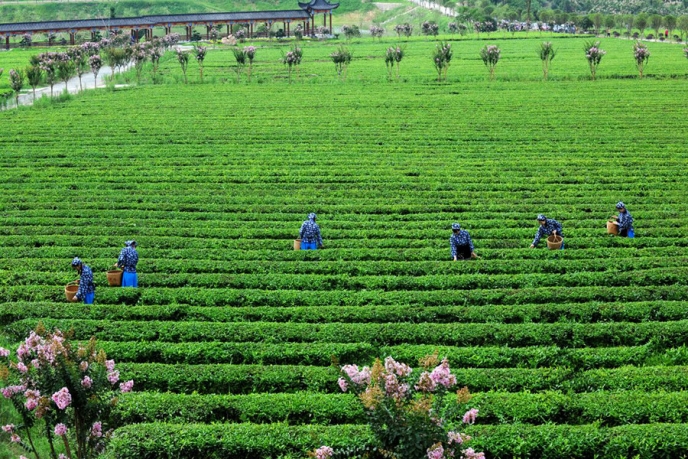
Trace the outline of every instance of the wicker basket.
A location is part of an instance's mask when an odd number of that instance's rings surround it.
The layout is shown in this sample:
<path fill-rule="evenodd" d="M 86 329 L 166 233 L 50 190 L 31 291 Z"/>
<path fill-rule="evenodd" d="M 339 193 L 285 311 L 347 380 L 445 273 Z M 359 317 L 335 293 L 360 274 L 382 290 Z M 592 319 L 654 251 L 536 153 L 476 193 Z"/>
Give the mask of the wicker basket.
<path fill-rule="evenodd" d="M 122 284 L 122 279 L 123 271 L 121 270 L 109 270 L 111 271 L 107 271 L 107 280 L 109 285 L 112 286 L 121 286 Z"/>
<path fill-rule="evenodd" d="M 294 242 L 294 251 L 295 249 L 297 251 L 301 249 L 301 239 L 295 239 Z"/>
<path fill-rule="evenodd" d="M 614 223 L 616 222 L 610 221 L 608 221 L 607 224 L 607 232 L 608 234 L 617 235 L 619 234 L 618 225 Z"/>
<path fill-rule="evenodd" d="M 548 249 L 553 250 L 559 250 L 561 247 L 563 242 L 563 238 L 560 236 L 556 235 L 552 235 L 547 238 L 547 245 Z"/>
<path fill-rule="evenodd" d="M 67 301 L 72 302 L 76 301 L 74 297 L 75 297 L 76 293 L 78 292 L 79 286 L 76 282 L 69 282 L 65 287 L 65 294 Z"/>

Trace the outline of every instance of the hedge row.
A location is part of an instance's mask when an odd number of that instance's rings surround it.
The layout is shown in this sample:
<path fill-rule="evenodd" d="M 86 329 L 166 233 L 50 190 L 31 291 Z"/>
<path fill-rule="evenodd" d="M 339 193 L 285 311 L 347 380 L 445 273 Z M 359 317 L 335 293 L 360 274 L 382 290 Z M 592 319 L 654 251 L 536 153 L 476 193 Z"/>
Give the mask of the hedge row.
<path fill-rule="evenodd" d="M 268 342 L 275 343 L 298 342 L 341 343 L 368 343 L 380 345 L 421 344 L 456 346 L 508 346 L 515 347 L 538 346 L 581 347 L 636 346 L 652 342 L 659 346 L 673 347 L 688 344 L 688 320 L 667 322 L 578 324 L 574 323 L 532 324 L 435 324 L 431 323 L 345 324 L 340 323 L 312 324 L 259 322 L 215 323 L 211 322 L 131 321 L 61 320 L 43 319 L 45 327 L 66 330 L 74 329 L 76 339 L 88 339 L 93 336 L 100 340 L 133 341 L 195 342 L 204 341 L 233 342 Z M 26 319 L 6 325 L 6 333 L 18 340 L 37 325 L 38 319 Z"/>
<path fill-rule="evenodd" d="M 123 395 L 114 411 L 118 425 L 146 422 L 199 423 L 234 422 L 271 423 L 277 421 L 292 424 L 362 424 L 366 422 L 364 410 L 356 397 L 351 394 L 329 394 L 300 392 L 289 394 L 207 395 L 141 392 Z M 516 393 L 491 392 L 475 393 L 469 403 L 480 411 L 477 423 L 482 424 L 511 424 L 515 423 L 538 424 L 554 423 L 559 424 L 583 424 L 596 423 L 602 426 L 612 426 L 663 422 L 674 423 L 688 423 L 688 392 L 642 392 L 638 391 L 596 392 L 576 394 L 565 394 L 554 390 L 535 394 L 526 392 Z M 455 398 L 452 394 L 447 402 L 452 404 Z"/>
<path fill-rule="evenodd" d="M 534 304 L 507 306 L 398 306 L 316 306 L 275 308 L 271 307 L 207 307 L 172 304 L 130 307 L 103 304 L 87 305 L 79 303 L 21 302 L 0 304 L 0 326 L 28 318 L 83 319 L 122 321 L 155 320 L 159 321 L 266 322 L 323 323 L 339 322 L 348 323 L 389 323 L 393 322 L 434 323 L 543 323 L 566 322 L 592 323 L 599 322 L 621 322 L 672 321 L 688 319 L 688 301 L 656 301 L 646 302 L 602 303 L 598 302 Z"/>
<path fill-rule="evenodd" d="M 509 347 L 455 347 L 424 345 L 375 346 L 367 343 L 224 343 L 218 342 L 196 343 L 140 342 L 113 342 L 99 341 L 99 345 L 105 350 L 108 356 L 119 362 L 181 364 L 213 364 L 218 363 L 241 364 L 258 364 L 305 365 L 326 366 L 335 361 L 341 364 L 357 363 L 362 365 L 369 364 L 374 358 L 392 356 L 413 366 L 423 357 L 437 352 L 439 356 L 448 358 L 454 368 L 525 368 L 566 367 L 574 369 L 614 368 L 629 365 L 641 366 L 649 364 L 688 365 L 688 353 L 684 347 L 662 351 L 655 350 L 650 346 L 611 347 L 607 348 L 561 348 L 554 346 L 544 346 L 517 348 Z"/>
<path fill-rule="evenodd" d="M 295 456 L 304 457 L 308 451 L 325 444 L 338 448 L 372 445 L 371 435 L 366 426 L 288 426 L 284 424 L 216 424 L 212 425 L 151 423 L 126 426 L 116 430 L 106 457 L 110 459 L 206 458 L 243 459 L 249 457 L 272 458 Z M 688 456 L 688 424 L 643 424 L 604 428 L 593 425 L 572 426 L 568 425 L 520 425 L 484 426 L 476 425 L 466 431 L 475 437 L 468 445 L 494 459 L 521 457 L 549 459 L 554 458 L 587 459 L 595 457 L 653 459 L 674 459 Z"/>
<path fill-rule="evenodd" d="M 305 251 L 293 251 L 292 239 L 277 242 L 270 240 L 270 247 L 262 247 L 255 241 L 242 241 L 242 246 L 235 248 L 227 247 L 228 242 L 224 239 L 164 238 L 147 241 L 139 239 L 142 272 L 149 262 L 155 267 L 155 259 L 161 259 L 198 266 L 200 272 L 217 272 L 212 263 L 234 263 L 289 262 L 309 260 L 317 260 L 323 262 L 369 262 L 378 263 L 384 261 L 410 263 L 437 263 L 441 266 L 448 266 L 448 252 L 444 237 L 441 245 L 425 241 L 422 246 L 416 241 L 409 241 L 408 245 L 392 248 L 376 248 L 373 240 L 361 249 L 360 244 L 335 250 Z M 686 249 L 657 241 L 653 247 L 640 247 L 622 238 L 610 238 L 605 247 L 597 246 L 564 251 L 565 253 L 543 250 L 532 250 L 518 241 L 519 245 L 508 250 L 478 247 L 483 261 L 511 260 L 517 263 L 528 261 L 550 262 L 554 259 L 570 261 L 608 259 L 612 257 L 623 260 L 662 257 L 686 257 Z M 96 239 L 88 237 L 70 239 L 65 241 L 57 240 L 49 236 L 28 238 L 24 241 L 17 241 L 12 250 L 16 257 L 4 259 L 9 268 L 25 260 L 45 260 L 44 270 L 51 267 L 58 271 L 69 272 L 64 263 L 73 257 L 76 250 L 98 272 L 109 268 L 122 242 L 120 238 Z M 461 265 L 472 265 L 480 263 L 470 262 Z"/>
<path fill-rule="evenodd" d="M 266 275 L 285 274 L 296 275 L 365 276 L 400 276 L 461 275 L 474 274 L 489 275 L 534 273 L 545 274 L 560 274 L 590 272 L 614 272 L 619 273 L 657 268 L 671 268 L 685 266 L 688 260 L 685 256 L 676 256 L 675 250 L 663 249 L 664 255 L 653 252 L 643 257 L 631 257 L 625 258 L 615 255 L 614 263 L 610 263 L 608 258 L 568 259 L 563 264 L 561 259 L 511 259 L 491 258 L 481 252 L 483 258 L 467 263 L 447 263 L 441 260 L 448 258 L 446 248 L 445 253 L 438 261 L 360 261 L 356 263 L 338 260 L 315 263 L 298 263 L 296 259 L 291 261 L 241 260 L 229 260 L 225 261 L 198 259 L 182 259 L 151 258 L 155 249 L 142 250 L 142 262 L 139 268 L 145 280 L 156 279 L 153 274 L 171 275 L 176 274 L 255 274 Z M 22 273 L 13 273 L 19 275 L 18 279 L 50 281 L 57 278 L 55 274 L 66 271 L 64 258 L 42 258 L 21 258 Z M 117 252 L 113 250 L 109 257 L 88 258 L 88 264 L 93 267 L 111 266 Z M 17 258 L 0 258 L 0 270 L 16 271 Z"/>
<path fill-rule="evenodd" d="M 199 459 L 229 459 L 305 457 L 307 452 L 326 444 L 336 448 L 368 445 L 372 443 L 372 437 L 367 426 L 351 425 L 339 425 L 335 427 L 316 425 L 291 426 L 284 423 L 260 424 L 215 424 L 211 425 L 153 423 L 129 425 L 116 430 L 103 459 Z"/>
<path fill-rule="evenodd" d="M 616 287 L 673 285 L 688 279 L 688 267 L 663 267 L 642 270 L 597 272 L 575 272 L 563 274 L 536 273 L 514 274 L 471 274 L 410 276 L 384 275 L 371 276 L 292 274 L 160 274 L 156 273 L 143 276 L 138 286 L 148 288 L 256 289 L 263 290 L 274 290 L 291 289 L 317 291 L 344 290 L 348 291 L 371 290 L 393 291 L 478 290 L 540 288 L 553 287 Z M 8 275 L 6 281 L 15 285 L 64 285 L 65 276 L 59 273 L 29 272 L 21 271 Z"/>
<path fill-rule="evenodd" d="M 341 391 L 336 383 L 339 371 L 334 367 L 271 365 L 273 366 L 216 364 L 212 365 L 180 365 L 123 363 L 119 365 L 124 380 L 135 379 L 135 391 L 168 391 L 178 393 L 197 393 L 212 394 L 282 393 L 303 391 L 333 393 Z M 529 369 L 525 368 L 487 369 L 480 368 L 454 369 L 459 385 L 466 386 L 473 392 L 486 392 L 492 390 L 512 392 L 555 390 L 578 392 L 588 392 L 598 390 L 622 390 L 673 391 L 688 390 L 688 366 L 650 366 L 642 367 L 626 366 L 621 368 L 580 371 L 562 368 L 545 368 Z"/>
<path fill-rule="evenodd" d="M 128 289 L 99 287 L 96 292 L 96 304 L 161 305 L 178 304 L 204 306 L 259 306 L 282 307 L 309 306 L 369 306 L 376 305 L 461 306 L 542 304 L 559 303 L 618 302 L 656 301 L 660 300 L 677 301 L 688 301 L 688 286 L 682 285 L 683 279 L 679 279 L 672 285 L 631 286 L 620 288 L 604 286 L 559 288 L 551 287 L 508 289 L 410 291 L 354 290 L 307 291 L 290 289 L 274 290 L 247 289 L 165 288 Z M 5 302 L 31 301 L 65 302 L 63 286 L 7 286 L 3 292 Z"/>

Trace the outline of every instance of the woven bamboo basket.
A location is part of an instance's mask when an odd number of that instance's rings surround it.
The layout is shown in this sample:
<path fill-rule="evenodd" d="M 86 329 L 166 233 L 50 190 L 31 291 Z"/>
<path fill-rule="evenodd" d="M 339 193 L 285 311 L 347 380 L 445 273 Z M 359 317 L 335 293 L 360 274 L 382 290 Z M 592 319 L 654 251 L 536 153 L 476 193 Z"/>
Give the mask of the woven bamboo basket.
<path fill-rule="evenodd" d="M 560 236 L 556 235 L 552 235 L 547 238 L 547 245 L 548 249 L 553 250 L 557 250 L 561 248 L 563 242 L 563 238 Z"/>
<path fill-rule="evenodd" d="M 295 239 L 294 242 L 294 250 L 298 250 L 297 251 L 301 249 L 301 239 Z"/>
<path fill-rule="evenodd" d="M 608 221 L 607 224 L 607 232 L 608 234 L 617 235 L 619 234 L 618 227 L 619 226 L 612 221 Z"/>
<path fill-rule="evenodd" d="M 74 297 L 78 291 L 79 287 L 78 283 L 74 282 L 69 282 L 65 287 L 65 294 L 67 301 L 72 302 L 76 301 Z"/>
<path fill-rule="evenodd" d="M 107 276 L 108 284 L 111 286 L 121 286 L 122 284 L 122 279 L 123 271 L 121 270 L 109 270 L 111 271 L 107 271 Z"/>

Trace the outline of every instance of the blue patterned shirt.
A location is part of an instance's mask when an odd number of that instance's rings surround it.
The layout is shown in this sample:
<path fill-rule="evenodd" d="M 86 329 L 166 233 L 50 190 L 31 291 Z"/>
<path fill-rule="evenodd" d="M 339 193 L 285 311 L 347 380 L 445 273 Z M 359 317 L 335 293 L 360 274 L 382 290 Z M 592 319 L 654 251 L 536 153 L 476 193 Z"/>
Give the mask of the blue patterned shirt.
<path fill-rule="evenodd" d="M 452 234 L 449 241 L 450 241 L 451 251 L 452 258 L 457 256 L 458 247 L 463 246 L 469 246 L 472 253 L 474 250 L 474 246 L 471 238 L 468 232 L 464 230 L 460 230 L 458 234 Z"/>
<path fill-rule="evenodd" d="M 132 247 L 126 247 L 121 250 L 118 260 L 117 264 L 123 268 L 124 272 L 135 273 L 138 260 L 138 254 L 136 250 Z"/>
<path fill-rule="evenodd" d="M 86 294 L 95 293 L 95 286 L 93 278 L 93 273 L 90 267 L 86 265 L 82 265 L 82 268 L 80 277 L 79 288 L 75 296 L 76 299 L 82 299 Z"/>
<path fill-rule="evenodd" d="M 323 244 L 319 226 L 315 221 L 311 220 L 305 220 L 302 225 L 299 232 L 299 236 L 302 242 L 308 243 L 312 243 L 317 242 L 321 247 Z"/>
<path fill-rule="evenodd" d="M 630 213 L 626 209 L 626 212 L 619 212 L 617 221 L 618 223 L 618 227 L 619 231 L 628 230 L 632 229 L 633 219 Z"/>
<path fill-rule="evenodd" d="M 545 225 L 540 225 L 537 231 L 534 239 L 531 245 L 537 246 L 542 236 L 550 236 L 556 229 L 558 235 L 563 238 L 562 229 L 562 225 L 557 221 L 553 219 L 546 219 Z"/>

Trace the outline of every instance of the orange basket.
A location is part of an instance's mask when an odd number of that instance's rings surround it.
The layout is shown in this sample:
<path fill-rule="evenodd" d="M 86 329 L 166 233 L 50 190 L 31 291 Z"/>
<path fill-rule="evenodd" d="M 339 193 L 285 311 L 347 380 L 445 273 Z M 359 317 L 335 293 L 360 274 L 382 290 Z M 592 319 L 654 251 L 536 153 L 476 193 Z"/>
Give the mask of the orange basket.
<path fill-rule="evenodd" d="M 561 248 L 563 242 L 563 238 L 560 236 L 556 235 L 552 235 L 547 238 L 547 245 L 548 249 L 553 250 L 557 250 Z"/>
<path fill-rule="evenodd" d="M 608 234 L 617 235 L 619 234 L 618 227 L 619 226 L 612 221 L 608 221 L 607 224 L 607 232 Z"/>
<path fill-rule="evenodd" d="M 65 294 L 67 301 L 72 302 L 76 301 L 74 297 L 78 291 L 79 287 L 78 283 L 76 281 L 68 283 L 65 287 Z"/>
<path fill-rule="evenodd" d="M 301 239 L 295 239 L 294 242 L 294 251 L 295 249 L 297 251 L 301 249 Z"/>
<path fill-rule="evenodd" d="M 121 270 L 109 270 L 111 271 L 107 271 L 107 280 L 109 285 L 112 286 L 121 286 L 122 284 L 122 279 L 123 271 Z"/>

